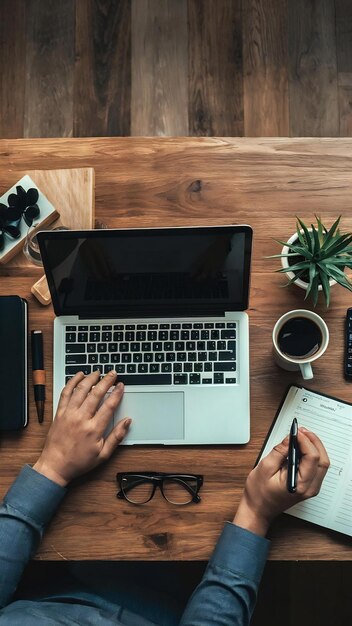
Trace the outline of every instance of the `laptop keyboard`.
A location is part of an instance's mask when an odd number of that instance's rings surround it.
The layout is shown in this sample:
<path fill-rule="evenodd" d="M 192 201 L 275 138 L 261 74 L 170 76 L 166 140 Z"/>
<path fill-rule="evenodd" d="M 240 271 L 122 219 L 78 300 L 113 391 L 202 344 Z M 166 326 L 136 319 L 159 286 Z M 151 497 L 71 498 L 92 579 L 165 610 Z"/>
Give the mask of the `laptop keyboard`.
<path fill-rule="evenodd" d="M 80 370 L 87 374 L 99 369 L 103 375 L 114 369 L 118 374 L 119 380 L 128 385 L 199 385 L 236 384 L 236 336 L 237 326 L 236 322 L 215 322 L 168 323 L 80 325 L 67 325 L 65 331 L 65 374 L 66 382 Z"/>

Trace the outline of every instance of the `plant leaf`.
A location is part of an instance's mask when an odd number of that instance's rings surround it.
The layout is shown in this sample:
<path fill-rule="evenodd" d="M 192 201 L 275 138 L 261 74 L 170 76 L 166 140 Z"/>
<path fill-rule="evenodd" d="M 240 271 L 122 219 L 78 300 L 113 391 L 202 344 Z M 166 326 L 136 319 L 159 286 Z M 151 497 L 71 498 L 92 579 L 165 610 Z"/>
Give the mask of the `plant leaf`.
<path fill-rule="evenodd" d="M 320 244 L 319 239 L 318 233 L 313 224 L 311 224 L 312 231 L 311 231 L 313 243 L 314 249 L 313 247 L 314 252 L 314 256 L 318 256 L 321 248 Z"/>
<path fill-rule="evenodd" d="M 308 229 L 304 222 L 297 216 L 296 217 L 296 218 L 304 233 L 306 240 L 306 246 L 307 246 L 309 251 L 312 252 L 313 252 L 311 245 L 311 240 Z"/>
<path fill-rule="evenodd" d="M 331 241 L 341 219 L 341 215 L 340 215 L 335 222 L 334 222 L 329 231 L 328 231 L 324 241 L 323 248 L 324 249 L 326 249 Z"/>
<path fill-rule="evenodd" d="M 301 261 L 303 262 L 287 267 L 289 268 L 281 268 L 275 271 L 278 272 L 287 272 L 291 271 L 293 272 L 303 270 L 308 270 L 310 263 L 309 261 Z"/>
<path fill-rule="evenodd" d="M 323 244 L 324 240 L 323 226 L 320 218 L 316 215 L 315 215 L 317 223 L 318 235 L 320 246 L 320 248 Z"/>
<path fill-rule="evenodd" d="M 352 241 L 352 236 L 349 232 L 345 235 L 341 236 L 340 240 L 333 243 L 327 248 L 323 251 L 323 253 L 322 258 L 326 258 L 339 253 L 343 252 L 344 248 L 349 246 L 349 245 Z"/>
<path fill-rule="evenodd" d="M 326 306 L 329 307 L 330 301 L 330 286 L 328 277 L 324 269 L 321 268 L 321 270 L 319 273 L 320 278 L 320 282 L 321 282 L 326 302 Z"/>

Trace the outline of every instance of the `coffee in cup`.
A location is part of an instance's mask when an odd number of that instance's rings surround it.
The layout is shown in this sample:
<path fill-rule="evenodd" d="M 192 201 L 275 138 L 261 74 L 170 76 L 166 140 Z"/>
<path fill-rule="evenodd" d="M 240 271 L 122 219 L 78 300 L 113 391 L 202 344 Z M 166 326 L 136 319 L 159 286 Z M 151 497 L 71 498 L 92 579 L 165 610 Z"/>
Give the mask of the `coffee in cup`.
<path fill-rule="evenodd" d="M 273 340 L 275 360 L 282 368 L 293 371 L 300 369 L 304 379 L 308 379 L 313 378 L 311 363 L 325 352 L 329 341 L 329 332 L 325 322 L 320 316 L 311 311 L 302 309 L 288 312 L 279 319 L 275 325 L 273 332 Z"/>

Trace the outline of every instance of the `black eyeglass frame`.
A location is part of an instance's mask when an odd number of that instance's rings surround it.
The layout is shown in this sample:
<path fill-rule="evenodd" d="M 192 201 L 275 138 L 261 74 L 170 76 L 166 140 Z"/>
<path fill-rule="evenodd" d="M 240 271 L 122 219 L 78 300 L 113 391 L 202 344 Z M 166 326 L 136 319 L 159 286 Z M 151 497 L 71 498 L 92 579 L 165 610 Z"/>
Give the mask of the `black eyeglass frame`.
<path fill-rule="evenodd" d="M 158 486 L 165 500 L 170 503 L 180 506 L 184 506 L 191 503 L 198 503 L 202 500 L 198 494 L 204 479 L 202 475 L 170 473 L 154 472 L 122 472 L 115 475 L 121 489 L 116 495 L 117 498 L 124 499 L 133 504 L 140 505 L 147 504 L 153 497 Z M 129 476 L 139 477 L 142 479 L 139 484 L 146 482 L 151 483 L 153 487 L 150 497 L 145 502 L 139 503 L 134 502 L 125 495 L 125 491 L 122 487 L 122 479 Z M 186 503 L 181 503 L 171 502 L 165 495 L 163 489 L 163 484 L 165 480 L 175 480 L 176 478 L 178 482 L 181 482 L 183 487 L 189 492 L 193 499 Z M 196 489 L 193 489 L 187 482 L 187 480 L 196 481 Z M 136 483 L 129 488 L 132 489 L 136 486 Z"/>

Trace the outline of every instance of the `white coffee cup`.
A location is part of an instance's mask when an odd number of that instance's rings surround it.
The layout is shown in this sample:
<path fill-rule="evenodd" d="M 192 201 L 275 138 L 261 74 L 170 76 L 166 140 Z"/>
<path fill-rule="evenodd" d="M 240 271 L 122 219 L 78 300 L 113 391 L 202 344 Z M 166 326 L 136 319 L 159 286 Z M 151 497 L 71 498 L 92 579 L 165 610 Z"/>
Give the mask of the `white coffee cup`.
<path fill-rule="evenodd" d="M 272 335 L 274 356 L 276 363 L 285 370 L 294 371 L 300 370 L 304 380 L 313 379 L 313 373 L 311 363 L 321 356 L 325 351 L 329 342 L 329 331 L 327 326 L 323 319 L 317 314 L 309 310 L 302 309 L 298 309 L 287 312 L 279 318 L 274 327 Z M 293 318 L 305 318 L 312 321 L 318 326 L 321 332 L 322 338 L 321 344 L 318 350 L 310 356 L 303 358 L 286 354 L 281 351 L 278 342 L 278 337 L 283 325 Z"/>

